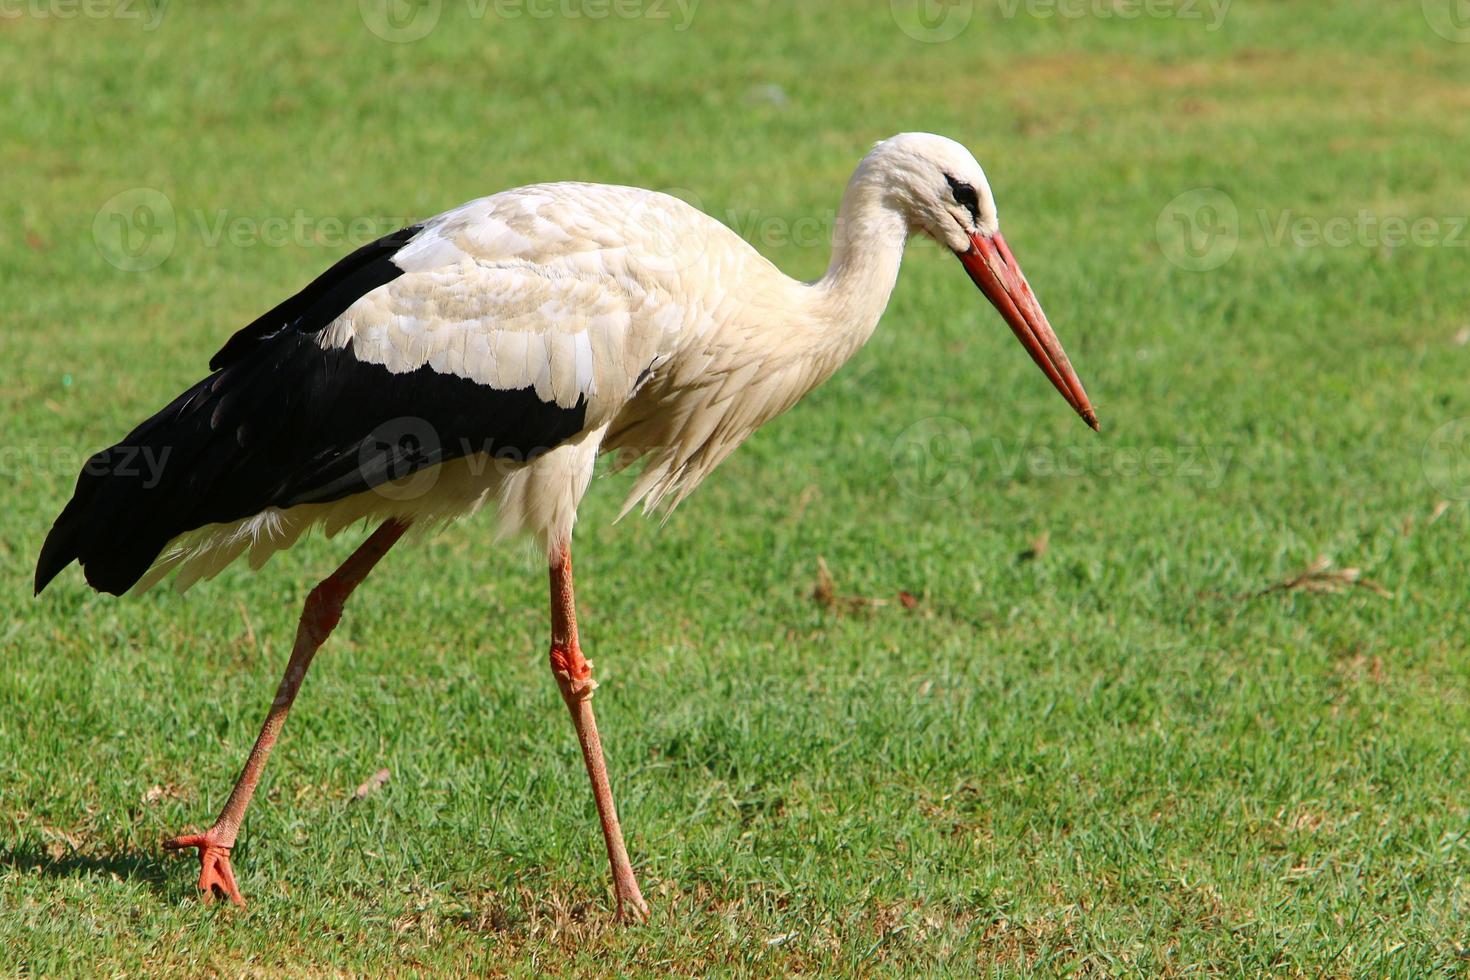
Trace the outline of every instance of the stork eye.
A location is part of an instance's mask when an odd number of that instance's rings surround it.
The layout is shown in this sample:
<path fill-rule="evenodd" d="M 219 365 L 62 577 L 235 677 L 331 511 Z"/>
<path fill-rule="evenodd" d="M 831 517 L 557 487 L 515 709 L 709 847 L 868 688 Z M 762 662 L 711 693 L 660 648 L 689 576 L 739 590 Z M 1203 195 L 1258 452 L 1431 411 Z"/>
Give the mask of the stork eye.
<path fill-rule="evenodd" d="M 955 200 L 969 211 L 974 221 L 979 222 L 979 202 L 978 195 L 974 187 L 961 181 L 950 175 L 946 174 L 945 176 Z"/>

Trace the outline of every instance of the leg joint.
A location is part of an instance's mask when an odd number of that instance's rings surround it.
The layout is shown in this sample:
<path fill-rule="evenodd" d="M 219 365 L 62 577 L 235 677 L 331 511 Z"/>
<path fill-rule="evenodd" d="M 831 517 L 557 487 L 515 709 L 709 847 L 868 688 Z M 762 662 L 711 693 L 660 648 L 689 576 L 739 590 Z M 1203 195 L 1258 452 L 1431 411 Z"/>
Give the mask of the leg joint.
<path fill-rule="evenodd" d="M 569 699 L 584 700 L 590 698 L 597 685 L 592 676 L 592 663 L 585 658 L 577 646 L 554 641 L 550 651 L 550 659 L 551 667 L 564 696 Z"/>
<path fill-rule="evenodd" d="M 551 667 L 558 676 L 565 676 L 574 680 L 586 680 L 592 676 L 592 663 L 584 658 L 581 652 L 577 647 L 561 643 L 553 643 L 550 652 Z"/>

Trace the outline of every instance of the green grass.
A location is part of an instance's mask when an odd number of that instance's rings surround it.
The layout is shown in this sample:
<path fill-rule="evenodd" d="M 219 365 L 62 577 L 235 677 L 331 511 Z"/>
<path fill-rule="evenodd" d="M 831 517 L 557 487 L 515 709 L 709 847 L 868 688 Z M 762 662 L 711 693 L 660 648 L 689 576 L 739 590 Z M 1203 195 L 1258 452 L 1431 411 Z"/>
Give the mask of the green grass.
<path fill-rule="evenodd" d="M 153 31 L 121 19 L 0 18 L 8 82 L 0 92 L 0 290 L 0 481 L 0 973 L 666 972 L 1420 976 L 1463 971 L 1470 739 L 1465 478 L 1451 467 L 1466 431 L 1424 447 L 1437 428 L 1470 415 L 1468 249 L 1452 225 L 1470 212 L 1470 48 L 1434 34 L 1415 0 L 1240 0 L 1216 31 L 1186 18 L 1002 16 L 986 1 L 957 40 L 920 44 L 897 30 L 886 3 L 700 3 L 684 31 L 671 19 L 474 18 L 450 0 L 436 29 L 415 43 L 385 43 L 365 29 L 355 4 L 174 3 Z M 308 680 L 234 853 L 249 911 L 201 907 L 192 863 L 162 856 L 160 839 L 214 817 L 274 689 L 303 595 L 351 546 L 314 539 L 254 575 L 239 566 L 182 600 L 167 590 L 125 602 L 90 594 L 73 571 L 39 602 L 29 597 L 34 556 L 82 461 L 199 376 L 222 339 L 351 248 L 332 221 L 386 227 L 519 182 L 568 177 L 687 189 L 796 276 L 821 272 L 825 232 L 785 234 L 798 219 L 830 215 L 849 170 L 874 139 L 918 128 L 966 141 L 989 171 L 1007 232 L 1100 409 L 1101 437 L 1079 425 L 947 255 L 915 247 L 879 334 L 842 374 L 753 439 L 666 525 L 611 521 L 628 478 L 598 480 L 582 512 L 578 570 L 585 636 L 603 682 L 597 702 L 630 847 L 655 913 L 647 926 L 613 930 L 601 845 L 571 730 L 546 667 L 545 580 L 526 548 L 492 548 L 484 520 L 392 556 L 362 591 Z M 162 192 L 175 211 L 173 250 L 146 272 L 114 268 L 94 241 L 94 217 L 114 195 L 141 186 Z M 1238 248 L 1219 268 L 1191 272 L 1156 226 L 1178 194 L 1220 190 L 1239 216 Z M 1439 220 L 1437 240 L 1391 248 L 1372 234 L 1329 247 L 1278 238 L 1280 219 L 1357 217 Z M 1253 594 L 1292 577 L 1322 554 L 1377 585 Z M 811 597 L 823 557 L 842 597 L 829 608 Z M 248 234 L 269 218 L 301 222 L 280 241 Z M 381 766 L 392 781 L 361 803 L 347 800 Z"/>

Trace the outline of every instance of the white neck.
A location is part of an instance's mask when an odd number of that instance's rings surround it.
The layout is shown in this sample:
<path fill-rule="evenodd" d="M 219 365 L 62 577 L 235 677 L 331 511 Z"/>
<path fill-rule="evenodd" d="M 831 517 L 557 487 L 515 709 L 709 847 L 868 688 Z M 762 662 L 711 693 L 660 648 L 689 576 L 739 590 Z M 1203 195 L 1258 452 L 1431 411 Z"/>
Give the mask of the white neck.
<path fill-rule="evenodd" d="M 843 198 L 834 231 L 832 259 L 825 276 L 809 285 L 812 311 L 844 361 L 871 336 L 888 302 L 895 285 L 908 232 L 906 219 L 884 198 L 883 189 L 876 177 L 861 166 L 849 182 Z"/>

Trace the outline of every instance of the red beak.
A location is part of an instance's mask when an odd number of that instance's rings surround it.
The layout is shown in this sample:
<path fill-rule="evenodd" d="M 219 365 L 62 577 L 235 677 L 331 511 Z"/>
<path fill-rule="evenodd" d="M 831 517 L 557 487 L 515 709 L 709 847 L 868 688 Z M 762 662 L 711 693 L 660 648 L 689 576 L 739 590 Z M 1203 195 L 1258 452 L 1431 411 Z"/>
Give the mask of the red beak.
<path fill-rule="evenodd" d="M 1092 429 L 1099 430 L 1099 424 L 1085 391 L 1019 266 L 1001 234 L 997 232 L 993 236 L 971 235 L 972 247 L 958 256 L 970 277 L 1000 313 L 1032 358 L 1072 407 Z"/>

